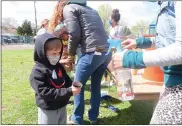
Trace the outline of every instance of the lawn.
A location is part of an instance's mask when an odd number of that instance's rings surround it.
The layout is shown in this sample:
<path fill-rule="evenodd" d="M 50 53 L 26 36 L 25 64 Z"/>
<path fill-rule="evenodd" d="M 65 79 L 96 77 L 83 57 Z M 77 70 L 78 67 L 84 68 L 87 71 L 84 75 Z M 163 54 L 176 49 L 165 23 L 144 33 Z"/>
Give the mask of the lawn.
<path fill-rule="evenodd" d="M 33 50 L 6 50 L 2 52 L 2 124 L 37 124 L 37 109 L 34 98 L 34 93 L 29 83 L 29 77 L 33 64 L 34 66 L 33 57 Z M 110 90 L 110 95 L 113 97 L 111 102 L 106 101 L 102 101 L 101 103 L 99 119 L 100 124 L 142 124 L 149 124 L 152 114 L 154 102 L 152 101 L 140 101 L 122 102 L 117 99 L 116 92 L 116 87 L 113 86 Z M 90 107 L 89 102 L 90 95 L 89 86 L 90 81 L 89 80 L 86 87 L 85 96 L 85 106 L 84 123 L 89 125 L 89 121 L 87 117 L 87 112 Z M 111 104 L 119 109 L 118 113 L 113 112 L 106 107 Z M 69 104 L 67 107 L 68 111 L 68 115 L 72 113 L 73 108 L 73 104 Z M 103 86 L 102 90 L 107 90 L 107 88 Z"/>

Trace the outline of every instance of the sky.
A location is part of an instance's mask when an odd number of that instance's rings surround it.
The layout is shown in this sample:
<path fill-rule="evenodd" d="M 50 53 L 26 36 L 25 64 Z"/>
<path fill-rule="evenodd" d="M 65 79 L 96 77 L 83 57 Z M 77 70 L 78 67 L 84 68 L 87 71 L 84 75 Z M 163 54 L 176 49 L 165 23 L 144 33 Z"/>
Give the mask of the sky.
<path fill-rule="evenodd" d="M 87 2 L 88 6 L 89 6 L 97 10 L 98 7 L 103 4 L 108 4 L 114 9 L 116 8 L 120 10 L 120 13 L 123 19 L 127 22 L 127 26 L 130 27 L 136 24 L 136 22 L 140 20 L 151 21 L 156 18 L 159 7 L 156 2 L 133 1 L 89 1 Z M 32 1 L 2 1 L 2 18 L 5 17 L 12 17 L 17 21 L 20 26 L 26 18 L 28 20 L 35 24 L 34 6 L 34 2 Z M 39 26 L 41 22 L 41 21 L 46 18 L 49 19 L 51 18 L 54 8 L 56 4 L 56 1 L 36 1 L 37 15 L 37 22 Z"/>

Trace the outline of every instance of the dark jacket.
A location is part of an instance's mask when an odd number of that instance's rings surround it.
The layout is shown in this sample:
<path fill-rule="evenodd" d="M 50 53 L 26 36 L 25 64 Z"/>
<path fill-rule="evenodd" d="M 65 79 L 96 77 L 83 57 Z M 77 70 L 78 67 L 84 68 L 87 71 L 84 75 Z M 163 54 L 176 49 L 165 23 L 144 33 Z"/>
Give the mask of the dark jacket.
<path fill-rule="evenodd" d="M 65 106 L 68 102 L 71 96 L 73 95 L 72 90 L 70 87 L 72 83 L 72 81 L 66 73 L 66 72 L 61 64 L 58 63 L 54 66 L 50 64 L 46 56 L 45 57 L 45 52 L 44 47 L 47 40 L 54 39 L 59 39 L 54 36 L 48 33 L 44 33 L 44 34 L 37 36 L 35 44 L 34 54 L 34 58 L 35 64 L 32 70 L 30 77 L 30 83 L 32 88 L 34 89 L 35 93 L 36 102 L 37 106 L 43 109 L 50 110 L 55 110 Z M 54 80 L 52 76 L 54 70 L 55 71 L 57 78 L 55 79 Z"/>
<path fill-rule="evenodd" d="M 64 21 L 68 29 L 70 36 L 68 46 L 68 50 L 70 55 L 74 55 L 76 54 L 76 50 L 79 44 L 81 45 L 81 47 L 82 53 L 93 52 L 97 49 L 95 48 L 103 49 L 107 49 L 109 46 L 108 42 L 107 44 L 108 35 L 107 35 L 105 30 L 101 19 L 97 11 L 85 5 L 86 6 L 84 6 L 79 3 L 77 4 L 70 2 L 69 4 L 64 7 L 63 11 Z"/>

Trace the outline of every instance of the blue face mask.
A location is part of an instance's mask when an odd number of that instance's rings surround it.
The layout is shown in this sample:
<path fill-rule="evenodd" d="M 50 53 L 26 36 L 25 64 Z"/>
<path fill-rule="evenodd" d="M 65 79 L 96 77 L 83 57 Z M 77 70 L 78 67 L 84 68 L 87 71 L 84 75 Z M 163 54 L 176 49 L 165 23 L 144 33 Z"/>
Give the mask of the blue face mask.
<path fill-rule="evenodd" d="M 109 20 L 109 23 L 112 27 L 112 20 Z"/>

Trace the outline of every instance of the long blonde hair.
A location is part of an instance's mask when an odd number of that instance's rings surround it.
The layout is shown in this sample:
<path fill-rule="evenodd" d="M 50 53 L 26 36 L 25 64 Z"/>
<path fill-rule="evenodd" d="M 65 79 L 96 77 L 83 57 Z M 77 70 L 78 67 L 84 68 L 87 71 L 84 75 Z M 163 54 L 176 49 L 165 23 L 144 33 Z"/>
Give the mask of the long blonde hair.
<path fill-rule="evenodd" d="M 63 9 L 66 4 L 67 4 L 68 0 L 59 0 L 56 5 L 53 13 L 52 18 L 50 21 L 48 30 L 49 32 L 53 32 L 54 28 L 58 25 L 58 23 L 63 21 L 64 20 L 63 17 Z"/>

